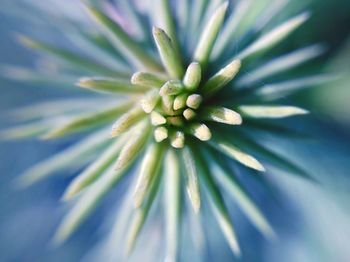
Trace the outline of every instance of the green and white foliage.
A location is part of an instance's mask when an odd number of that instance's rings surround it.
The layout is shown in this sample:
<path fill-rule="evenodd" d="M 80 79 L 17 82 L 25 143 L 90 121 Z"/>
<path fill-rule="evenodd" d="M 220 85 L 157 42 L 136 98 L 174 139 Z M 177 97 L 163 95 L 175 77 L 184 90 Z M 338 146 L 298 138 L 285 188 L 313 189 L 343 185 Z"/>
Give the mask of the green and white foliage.
<path fill-rule="evenodd" d="M 166 261 L 178 261 L 181 247 L 181 227 L 186 221 L 184 215 L 193 212 L 195 222 L 201 214 L 201 205 L 207 201 L 234 255 L 241 255 L 239 239 L 225 200 L 236 201 L 251 223 L 267 238 L 274 237 L 275 233 L 263 213 L 249 196 L 249 189 L 244 188 L 230 166 L 237 164 L 254 170 L 263 177 L 269 166 L 274 165 L 292 174 L 308 177 L 304 170 L 262 146 L 252 133 L 247 134 L 240 128 L 248 123 L 258 122 L 257 128 L 267 131 L 276 131 L 271 124 L 271 120 L 308 114 L 308 110 L 281 103 L 280 96 L 285 98 L 295 91 L 331 80 L 327 75 L 293 77 L 277 81 L 271 80 L 321 55 L 325 48 L 320 45 L 311 45 L 283 54 L 274 51 L 311 17 L 307 11 L 277 24 L 274 15 L 284 10 L 287 1 L 258 1 L 184 0 L 180 1 L 160 0 L 138 1 L 121 0 L 111 1 L 82 1 L 77 5 L 84 14 L 78 20 L 67 14 L 59 16 L 52 15 L 57 21 L 56 26 L 69 44 L 62 47 L 28 35 L 17 36 L 21 43 L 38 52 L 41 60 L 56 66 L 54 72 L 36 72 L 20 67 L 3 66 L 2 71 L 6 76 L 26 82 L 33 81 L 50 85 L 62 85 L 81 90 L 82 98 L 70 98 L 38 104 L 17 110 L 13 115 L 24 123 L 0 133 L 3 139 L 16 139 L 37 136 L 43 139 L 54 139 L 78 133 L 85 137 L 68 148 L 35 165 L 17 179 L 20 186 L 27 186 L 79 164 L 84 168 L 73 180 L 63 196 L 63 201 L 72 202 L 72 207 L 60 225 L 54 238 L 55 243 L 62 243 L 70 237 L 103 199 L 124 177 L 133 175 L 130 170 L 136 170 L 136 179 L 120 212 L 122 227 L 116 222 L 118 246 L 124 246 L 125 255 L 130 254 L 135 246 L 153 206 L 163 206 L 156 213 L 164 212 L 165 252 Z M 49 9 L 41 0 L 37 4 L 43 10 Z M 87 92 L 96 92 L 86 97 Z M 230 198 L 223 197 L 225 191 Z"/>

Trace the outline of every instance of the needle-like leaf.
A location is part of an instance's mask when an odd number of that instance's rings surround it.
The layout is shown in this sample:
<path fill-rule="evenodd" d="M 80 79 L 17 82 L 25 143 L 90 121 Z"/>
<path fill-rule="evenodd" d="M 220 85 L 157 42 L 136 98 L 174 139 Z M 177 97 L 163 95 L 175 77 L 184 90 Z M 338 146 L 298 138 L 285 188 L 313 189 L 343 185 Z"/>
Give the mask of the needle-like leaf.
<path fill-rule="evenodd" d="M 275 58 L 252 71 L 237 80 L 234 86 L 243 87 L 249 87 L 252 85 L 269 77 L 277 74 L 294 68 L 304 63 L 321 55 L 325 51 L 325 47 L 321 45 L 314 45 L 286 54 L 280 57 Z"/>
<path fill-rule="evenodd" d="M 198 177 L 198 173 L 195 161 L 193 157 L 193 153 L 189 147 L 185 147 L 181 152 L 182 152 L 182 159 L 184 164 L 185 172 L 184 172 L 186 179 L 186 187 L 188 195 L 194 211 L 196 213 L 198 213 L 200 209 L 201 203 L 201 198 L 200 194 Z"/>
<path fill-rule="evenodd" d="M 236 256 L 240 256 L 240 249 L 234 229 L 228 211 L 221 194 L 211 175 L 208 167 L 207 166 L 206 161 L 199 156 L 197 156 L 197 160 L 201 169 L 200 173 L 202 181 L 205 186 L 210 205 L 213 210 L 216 219 L 224 235 L 225 236 L 232 251 Z"/>
<path fill-rule="evenodd" d="M 242 123 L 242 118 L 239 113 L 236 112 L 230 109 L 222 107 L 205 107 L 201 112 L 201 117 L 206 120 L 209 120 L 221 123 L 232 125 L 241 125 Z"/>
<path fill-rule="evenodd" d="M 164 66 L 171 77 L 178 79 L 182 79 L 182 78 L 184 74 L 183 67 L 181 63 L 181 61 L 173 45 L 172 40 L 162 29 L 155 27 L 153 27 L 153 36 L 156 43 L 157 47 L 159 53 Z"/>
<path fill-rule="evenodd" d="M 172 149 L 169 149 L 166 155 L 165 160 L 165 170 L 164 168 L 165 176 L 165 204 L 164 202 L 165 210 L 165 216 L 166 238 L 166 261 L 177 261 L 179 245 L 180 243 L 180 234 L 181 230 L 180 226 L 181 204 L 181 178 L 180 169 L 177 157 L 175 153 Z"/>
<path fill-rule="evenodd" d="M 309 13 L 306 12 L 291 19 L 264 35 L 249 46 L 236 56 L 238 59 L 243 60 L 249 56 L 272 47 L 279 43 L 295 30 L 309 18 Z"/>
<path fill-rule="evenodd" d="M 153 203 L 159 189 L 161 178 L 162 177 L 160 172 L 158 172 L 154 177 L 153 181 L 152 181 L 150 186 L 149 195 L 143 205 L 139 208 L 135 210 L 135 213 L 130 222 L 130 226 L 127 235 L 127 254 L 130 254 L 133 249 L 138 236 L 142 228 L 149 213 L 151 207 Z"/>
<path fill-rule="evenodd" d="M 115 137 L 125 132 L 131 127 L 145 117 L 145 113 L 141 107 L 142 106 L 135 106 L 135 107 L 131 109 L 120 117 L 117 121 L 113 124 L 111 134 L 112 137 Z"/>
<path fill-rule="evenodd" d="M 206 25 L 198 43 L 195 51 L 193 59 L 201 65 L 202 69 L 206 67 L 213 47 L 218 34 L 221 27 L 223 23 L 226 12 L 228 5 L 228 1 L 226 1 L 215 11 Z"/>
<path fill-rule="evenodd" d="M 138 72 L 134 73 L 131 79 L 131 82 L 132 84 L 146 87 L 151 88 L 159 88 L 167 81 L 164 76 L 150 73 L 146 72 Z"/>
<path fill-rule="evenodd" d="M 103 110 L 99 111 L 101 112 L 87 114 L 79 117 L 75 117 L 62 124 L 42 136 L 45 139 L 51 139 L 61 137 L 65 135 L 80 131 L 91 127 L 95 127 L 102 124 L 112 120 L 117 116 L 127 111 L 132 105 L 132 103 L 129 102 Z"/>
<path fill-rule="evenodd" d="M 163 144 L 157 143 L 152 143 L 148 148 L 144 155 L 136 184 L 135 189 L 133 196 L 134 202 L 134 206 L 137 208 L 141 207 L 150 189 L 151 182 L 159 171 L 161 162 L 163 158 L 164 152 L 164 148 Z"/>
<path fill-rule="evenodd" d="M 100 11 L 94 7 L 87 4 L 84 4 L 88 12 L 97 22 L 101 27 L 106 36 L 111 42 L 118 51 L 125 56 L 125 58 L 138 68 L 147 68 L 156 71 L 161 71 L 162 69 L 158 62 L 150 55 L 142 49 L 142 47 L 136 42 L 127 34 L 123 31 L 121 27 L 117 24 L 110 18 Z"/>
<path fill-rule="evenodd" d="M 231 170 L 227 165 L 221 162 L 220 166 L 214 162 L 213 162 L 211 166 L 211 172 L 216 175 L 215 177 L 222 186 L 224 188 L 231 194 L 233 199 L 234 199 L 256 228 L 262 232 L 266 237 L 270 238 L 274 238 L 275 234 L 270 224 L 251 198 L 235 176 Z"/>
<path fill-rule="evenodd" d="M 24 45 L 32 49 L 48 53 L 64 61 L 69 64 L 73 65 L 78 68 L 92 73 L 106 75 L 123 76 L 116 71 L 111 69 L 112 68 L 107 67 L 87 58 L 71 52 L 55 47 L 40 42 L 25 36 L 18 36 L 19 41 Z"/>
<path fill-rule="evenodd" d="M 110 146 L 106 150 L 100 157 L 91 164 L 78 176 L 71 182 L 64 194 L 63 199 L 65 200 L 69 200 L 75 196 L 83 190 L 90 185 L 114 162 L 123 145 L 125 144 L 127 136 L 119 138 Z"/>
<path fill-rule="evenodd" d="M 115 165 L 115 170 L 118 170 L 123 168 L 137 156 L 140 152 L 149 137 L 150 130 L 150 126 L 148 125 L 147 121 L 144 120 L 138 124 L 133 128 L 131 137 L 123 147 L 119 155 Z"/>
<path fill-rule="evenodd" d="M 108 142 L 106 130 L 102 130 L 94 133 L 86 138 L 62 151 L 38 163 L 32 167 L 23 174 L 16 179 L 16 184 L 21 187 L 26 187 L 31 185 L 53 174 L 58 171 L 69 168 L 73 164 L 77 162 L 95 151 L 97 151 Z"/>
<path fill-rule="evenodd" d="M 263 166 L 257 159 L 250 155 L 244 152 L 235 146 L 231 144 L 221 141 L 217 141 L 214 143 L 210 143 L 212 146 L 232 158 L 244 165 L 250 168 L 260 171 L 265 171 L 265 169 Z"/>
<path fill-rule="evenodd" d="M 96 91 L 101 92 L 115 94 L 119 94 L 124 93 L 129 94 L 138 93 L 142 93 L 150 89 L 144 86 L 140 86 L 131 84 L 129 80 L 123 80 L 110 78 L 94 77 L 85 77 L 80 79 L 79 80 L 76 84 L 78 86 Z"/>
<path fill-rule="evenodd" d="M 244 115 L 247 117 L 258 118 L 282 118 L 289 117 L 297 115 L 301 115 L 308 114 L 308 111 L 304 109 L 298 107 L 290 106 L 263 106 L 245 105 L 239 107 L 239 111 Z"/>
<path fill-rule="evenodd" d="M 210 96 L 222 88 L 226 85 L 236 76 L 240 69 L 241 65 L 241 64 L 240 60 L 233 60 L 233 61 L 223 68 L 208 80 L 202 89 L 202 93 L 205 97 L 209 97 Z"/>

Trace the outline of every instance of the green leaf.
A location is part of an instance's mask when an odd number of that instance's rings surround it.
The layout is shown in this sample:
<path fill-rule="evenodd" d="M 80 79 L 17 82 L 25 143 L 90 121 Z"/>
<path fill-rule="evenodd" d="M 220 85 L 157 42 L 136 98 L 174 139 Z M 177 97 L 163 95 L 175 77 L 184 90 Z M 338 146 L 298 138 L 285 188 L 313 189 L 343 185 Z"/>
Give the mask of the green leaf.
<path fill-rule="evenodd" d="M 98 150 L 108 142 L 108 139 L 106 130 L 101 130 L 103 131 L 96 132 L 77 143 L 50 157 L 40 162 L 33 166 L 22 175 L 17 178 L 15 182 L 18 186 L 22 187 L 26 187 L 31 185 L 55 173 L 64 169 L 68 169 L 77 162 L 84 158 L 88 155 Z"/>
<path fill-rule="evenodd" d="M 272 84 L 267 84 L 261 87 L 256 90 L 256 94 L 270 100 L 272 100 L 287 96 L 295 92 L 306 88 L 315 86 L 324 85 L 330 82 L 332 82 L 338 79 L 338 75 L 330 75 L 323 74 L 301 78 L 296 79 Z"/>
<path fill-rule="evenodd" d="M 51 139 L 61 137 L 65 135 L 69 134 L 100 125 L 109 121 L 113 119 L 117 116 L 128 110 L 132 105 L 132 103 L 128 102 L 127 103 L 102 110 L 98 112 L 90 113 L 82 115 L 77 117 L 73 117 L 69 120 L 64 123 L 59 125 L 55 128 L 42 136 L 45 139 Z"/>
<path fill-rule="evenodd" d="M 194 158 L 193 157 L 193 151 L 192 153 L 189 147 L 186 147 L 181 151 L 182 155 L 182 160 L 184 164 L 185 172 L 184 172 L 186 179 L 186 187 L 189 198 L 193 209 L 195 213 L 198 213 L 200 209 L 201 203 L 200 189 L 199 188 L 198 173 Z"/>
<path fill-rule="evenodd" d="M 244 18 L 249 14 L 251 10 L 250 6 L 252 5 L 252 2 L 248 1 L 241 1 L 236 4 L 236 5 L 233 11 L 228 18 L 227 22 L 224 26 L 221 33 L 219 35 L 216 43 L 213 50 L 212 57 L 213 59 L 217 59 L 221 55 L 225 54 L 225 49 L 232 41 L 236 35 L 237 31 L 236 30 L 243 18 Z"/>
<path fill-rule="evenodd" d="M 177 261 L 178 255 L 178 248 L 181 242 L 180 239 L 180 235 L 181 229 L 180 225 L 181 207 L 181 178 L 180 169 L 176 155 L 173 150 L 169 149 L 166 155 L 165 160 L 165 184 L 164 182 L 165 190 L 165 200 L 164 204 L 165 208 L 165 219 L 166 241 L 166 260 L 171 261 Z"/>
<path fill-rule="evenodd" d="M 310 14 L 306 12 L 295 17 L 290 19 L 281 25 L 280 25 L 268 33 L 262 36 L 245 49 L 239 53 L 236 57 L 241 60 L 246 59 L 247 57 L 257 53 L 258 52 L 271 48 L 279 43 L 287 37 L 309 18 Z"/>
<path fill-rule="evenodd" d="M 194 123 L 189 126 L 188 132 L 202 141 L 207 141 L 211 139 L 211 132 L 209 128 L 204 124 L 196 123 Z"/>
<path fill-rule="evenodd" d="M 201 65 L 202 69 L 206 68 L 213 47 L 218 34 L 220 29 L 223 23 L 226 12 L 228 5 L 228 0 L 221 5 L 217 9 L 211 17 L 207 24 L 204 26 L 204 30 L 201 35 L 200 39 L 195 50 L 193 60 L 197 61 Z"/>
<path fill-rule="evenodd" d="M 242 123 L 242 118 L 239 113 L 236 112 L 230 109 L 222 107 L 205 107 L 201 112 L 201 117 L 206 120 L 209 120 L 221 123 L 232 125 L 241 125 Z"/>
<path fill-rule="evenodd" d="M 146 116 L 145 113 L 140 106 L 137 105 L 124 114 L 113 124 L 111 134 L 112 137 L 115 137 L 127 131 L 131 127 L 135 124 L 141 120 Z"/>
<path fill-rule="evenodd" d="M 256 228 L 262 232 L 266 237 L 270 238 L 274 238 L 275 234 L 270 224 L 255 204 L 241 184 L 235 176 L 230 168 L 225 163 L 224 165 L 222 160 L 218 166 L 214 160 L 211 166 L 211 172 L 216 175 L 214 176 L 222 186 L 224 188 L 230 193 L 233 199 L 234 199 Z"/>
<path fill-rule="evenodd" d="M 0 140 L 14 140 L 32 137 L 37 137 L 35 136 L 41 135 L 48 131 L 53 125 L 52 121 L 43 120 L 41 120 L 30 123 L 22 124 L 17 126 L 1 130 L 0 131 Z"/>
<path fill-rule="evenodd" d="M 140 152 L 149 137 L 150 129 L 151 125 L 150 127 L 149 123 L 145 120 L 136 125 L 132 130 L 132 135 L 131 133 L 130 138 L 124 146 L 119 155 L 115 165 L 115 170 L 118 170 L 123 168 L 137 156 Z"/>
<path fill-rule="evenodd" d="M 209 97 L 216 92 L 225 86 L 236 76 L 240 69 L 241 65 L 241 61 L 239 60 L 233 60 L 232 62 L 223 68 L 210 78 L 203 87 L 201 91 L 201 92 L 205 97 Z"/>
<path fill-rule="evenodd" d="M 183 132 L 181 131 L 177 131 L 174 133 L 173 134 L 170 139 L 171 139 L 171 146 L 175 148 L 183 148 L 185 143 L 185 136 Z"/>
<path fill-rule="evenodd" d="M 233 225 L 230 218 L 229 213 L 223 199 L 221 194 L 211 175 L 206 163 L 202 157 L 197 156 L 198 165 L 201 169 L 200 176 L 205 187 L 211 208 L 213 209 L 214 215 L 232 251 L 236 256 L 240 256 L 240 249 L 234 229 Z"/>
<path fill-rule="evenodd" d="M 152 89 L 144 95 L 140 102 L 142 108 L 144 112 L 148 114 L 152 112 L 155 108 L 160 100 L 159 91 L 158 89 Z"/>
<path fill-rule="evenodd" d="M 194 109 L 198 109 L 203 100 L 202 96 L 198 94 L 192 94 L 188 96 L 186 101 L 186 105 L 190 108 Z"/>
<path fill-rule="evenodd" d="M 248 73 L 236 81 L 235 86 L 248 88 L 254 84 L 260 82 L 269 77 L 288 70 L 292 69 L 317 57 L 324 53 L 325 49 L 324 45 L 313 45 L 308 47 L 300 49 L 273 59 L 262 65 L 256 69 Z"/>
<path fill-rule="evenodd" d="M 177 79 L 182 79 L 182 78 L 184 74 L 183 67 L 180 60 L 178 55 L 173 45 L 172 40 L 162 29 L 155 27 L 153 27 L 153 36 L 156 43 L 157 47 L 159 53 L 163 64 L 170 76 Z"/>
<path fill-rule="evenodd" d="M 155 71 L 161 71 L 162 69 L 158 63 L 152 56 L 145 52 L 141 45 L 136 42 L 127 34 L 123 31 L 121 27 L 108 17 L 102 12 L 95 8 L 86 4 L 85 5 L 88 12 L 101 26 L 105 35 L 111 42 L 114 46 L 120 53 L 124 55 L 127 60 L 138 68 L 146 68 Z"/>
<path fill-rule="evenodd" d="M 21 43 L 26 46 L 32 49 L 40 51 L 46 52 L 76 67 L 89 72 L 92 73 L 104 75 L 104 74 L 118 76 L 123 76 L 123 74 L 119 74 L 118 72 L 113 70 L 110 68 L 103 65 L 99 64 L 95 61 L 89 59 L 59 48 L 54 47 L 29 38 L 25 36 L 19 36 L 18 38 Z"/>
<path fill-rule="evenodd" d="M 21 107 L 10 112 L 9 117 L 13 118 L 20 121 L 26 121 L 40 119 L 44 118 L 48 119 L 52 119 L 60 115 L 71 114 L 76 114 L 88 110 L 97 104 L 101 104 L 104 103 L 104 106 L 110 102 L 104 98 L 89 98 L 91 99 L 83 98 L 63 98 L 65 99 L 53 100 L 46 100 L 46 101 L 28 105 L 28 106 Z"/>
<path fill-rule="evenodd" d="M 246 105 L 242 105 L 244 106 L 239 106 L 239 110 L 245 117 L 260 118 L 282 118 L 294 116 L 307 114 L 310 113 L 306 110 L 298 107 L 290 106 L 280 106 L 276 105 L 272 106 Z"/>
<path fill-rule="evenodd" d="M 315 178 L 313 177 L 304 170 L 277 153 L 275 153 L 272 151 L 259 144 L 252 139 L 247 136 L 240 134 L 240 138 L 238 142 L 245 146 L 247 148 L 254 152 L 267 162 L 273 165 L 294 175 L 296 175 L 309 180 L 312 181 L 316 182 Z"/>
<path fill-rule="evenodd" d="M 240 149 L 233 145 L 223 141 L 218 141 L 210 143 L 213 147 L 230 157 L 234 159 L 244 165 L 250 168 L 263 172 L 266 170 L 263 166 L 257 159 L 250 155 L 244 152 Z"/>
<path fill-rule="evenodd" d="M 43 70 L 33 69 L 18 66 L 6 65 L 0 65 L 0 74 L 4 77 L 13 81 L 19 81 L 23 84 L 36 84 L 46 86 L 44 85 L 49 85 L 53 87 L 69 87 L 76 81 L 76 77 L 61 72 L 59 76 L 53 72 L 48 72 Z"/>
<path fill-rule="evenodd" d="M 138 72 L 134 73 L 131 79 L 131 83 L 135 85 L 137 85 L 150 88 L 159 88 L 167 81 L 166 77 L 162 76 L 163 75 L 158 75 L 146 72 Z"/>
<path fill-rule="evenodd" d="M 182 90 L 186 89 L 185 88 L 183 84 L 180 80 L 169 80 L 162 86 L 159 92 L 160 95 L 163 96 L 175 95 L 179 94 Z"/>
<path fill-rule="evenodd" d="M 78 176 L 72 181 L 66 190 L 63 197 L 64 200 L 69 200 L 78 194 L 94 182 L 97 178 L 101 176 L 101 175 L 115 160 L 122 147 L 125 143 L 127 138 L 125 135 L 124 137 L 119 138 L 103 152 L 103 154 L 91 164 Z"/>
<path fill-rule="evenodd" d="M 174 16 L 172 13 L 170 5 L 170 0 L 157 0 L 160 2 L 158 3 L 154 3 L 157 5 L 153 8 L 156 8 L 155 12 L 161 19 L 161 23 L 159 27 L 164 29 L 167 35 L 168 34 L 170 38 L 171 40 L 172 38 L 172 44 L 178 56 L 178 58 L 181 62 L 180 54 L 181 56 L 181 50 L 177 35 L 178 35 L 176 31 L 176 26 L 174 18 Z"/>
<path fill-rule="evenodd" d="M 183 94 L 181 94 L 175 97 L 173 107 L 174 110 L 178 110 L 183 108 L 186 107 L 186 102 L 189 95 L 185 93 Z"/>
<path fill-rule="evenodd" d="M 130 226 L 128 231 L 126 241 L 127 239 L 127 254 L 131 253 L 133 249 L 138 236 L 142 228 L 149 213 L 151 207 L 153 203 L 159 189 L 161 180 L 162 177 L 160 172 L 159 172 L 155 175 L 150 187 L 149 194 L 146 200 L 143 205 L 139 208 L 135 210 L 135 213 L 130 222 Z"/>
<path fill-rule="evenodd" d="M 110 169 L 103 174 L 100 179 L 99 179 L 80 197 L 78 201 L 70 211 L 65 217 L 59 227 L 54 236 L 53 241 L 54 245 L 59 245 L 65 242 L 77 229 L 95 209 L 98 204 L 105 196 L 124 176 L 128 167 L 125 168 L 117 171 Z"/>
<path fill-rule="evenodd" d="M 154 137 L 156 141 L 157 143 L 158 141 L 158 143 L 163 141 L 168 138 L 168 129 L 166 127 L 162 126 L 160 127 L 158 127 L 154 129 Z"/>
<path fill-rule="evenodd" d="M 148 90 L 148 88 L 141 86 L 131 84 L 129 80 L 123 80 L 114 78 L 94 77 L 86 77 L 79 79 L 79 81 L 75 84 L 78 86 L 96 91 L 101 92 L 115 94 L 125 93 L 128 94 L 138 93 L 142 93 Z"/>
<path fill-rule="evenodd" d="M 196 90 L 199 85 L 201 81 L 201 69 L 200 64 L 196 62 L 192 62 L 188 67 L 187 69 L 184 77 L 183 82 L 186 88 L 187 89 L 193 91 L 191 90 Z"/>
<path fill-rule="evenodd" d="M 133 196 L 134 202 L 134 207 L 139 208 L 144 202 L 146 196 L 150 190 L 151 182 L 159 171 L 162 161 L 164 153 L 164 146 L 159 143 L 154 143 L 149 145 L 146 151 L 142 161 L 141 166 L 135 188 Z"/>

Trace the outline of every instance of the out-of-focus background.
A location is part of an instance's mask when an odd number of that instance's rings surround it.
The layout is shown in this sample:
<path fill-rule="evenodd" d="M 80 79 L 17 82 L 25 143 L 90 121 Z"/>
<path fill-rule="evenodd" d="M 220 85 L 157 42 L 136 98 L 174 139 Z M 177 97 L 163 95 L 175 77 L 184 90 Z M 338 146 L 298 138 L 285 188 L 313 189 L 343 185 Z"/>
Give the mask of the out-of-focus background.
<path fill-rule="evenodd" d="M 304 6 L 312 11 L 312 18 L 300 31 L 290 44 L 323 42 L 328 45 L 329 51 L 322 62 L 322 70 L 342 74 L 341 80 L 301 92 L 295 97 L 301 104 L 305 103 L 313 114 L 301 123 L 293 121 L 287 123 L 291 125 L 304 125 L 314 135 L 314 139 L 289 141 L 267 136 L 265 142 L 276 145 L 277 150 L 299 162 L 321 181 L 316 185 L 275 172 L 267 175 L 273 187 L 272 195 L 266 193 L 258 194 L 262 189 L 251 180 L 253 186 L 257 191 L 257 201 L 276 228 L 279 238 L 273 242 L 265 241 L 246 220 L 241 214 L 235 214 L 236 222 L 243 249 L 243 261 L 350 261 L 350 114 L 350 0 L 293 0 L 290 8 L 300 9 Z M 94 246 L 107 230 L 102 221 L 106 214 L 113 214 L 120 192 L 113 192 L 105 202 L 65 245 L 58 248 L 51 248 L 49 241 L 67 208 L 58 201 L 72 174 L 60 174 L 25 190 L 18 190 L 13 185 L 13 179 L 34 163 L 57 151 L 70 143 L 69 139 L 58 142 L 44 142 L 37 140 L 25 140 L 0 143 L 0 261 L 87 261 Z M 22 20 L 14 14 L 24 15 L 31 10 L 23 9 L 19 0 L 0 0 L 0 64 L 11 64 L 32 66 L 36 55 L 22 47 L 15 42 L 14 32 L 36 31 Z M 60 90 L 50 86 L 20 84 L 16 82 L 0 79 L 0 129 L 14 124 L 8 114 L 11 109 L 62 95 Z M 210 261 L 232 261 L 232 256 L 221 235 L 215 234 L 215 227 L 207 224 L 212 236 L 209 241 L 212 251 L 204 256 Z M 68 6 L 69 1 L 57 1 Z"/>

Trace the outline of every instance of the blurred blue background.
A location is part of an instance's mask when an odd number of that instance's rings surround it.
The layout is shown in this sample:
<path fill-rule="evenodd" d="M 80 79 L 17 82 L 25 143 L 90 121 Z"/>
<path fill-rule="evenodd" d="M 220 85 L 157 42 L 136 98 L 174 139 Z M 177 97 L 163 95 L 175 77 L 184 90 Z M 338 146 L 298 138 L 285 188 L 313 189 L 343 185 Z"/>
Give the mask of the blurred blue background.
<path fill-rule="evenodd" d="M 290 125 L 301 125 L 315 136 L 314 140 L 288 140 L 264 135 L 265 144 L 276 145 L 276 150 L 300 163 L 320 180 L 320 185 L 312 184 L 274 170 L 267 175 L 267 180 L 272 189 L 272 194 L 252 177 L 246 180 L 254 191 L 254 197 L 276 229 L 279 238 L 272 243 L 263 239 L 242 215 L 232 208 L 244 254 L 242 261 L 350 261 L 350 251 L 348 247 L 350 242 L 350 107 L 350 0 L 321 0 L 303 1 L 294 1 L 297 9 L 304 5 L 313 10 L 313 16 L 310 22 L 301 30 L 293 44 L 321 42 L 329 44 L 330 49 L 323 61 L 323 70 L 335 72 L 344 72 L 345 77 L 335 83 L 304 91 L 294 98 L 307 105 L 313 113 L 313 117 L 308 117 L 301 122 L 291 120 Z M 12 142 L 0 142 L 0 261 L 87 261 L 91 250 L 108 229 L 102 222 L 105 217 L 114 212 L 110 204 L 115 205 L 120 194 L 118 190 L 112 193 L 105 202 L 64 246 L 57 248 L 50 247 L 49 241 L 67 208 L 58 202 L 72 174 L 60 174 L 25 190 L 18 190 L 13 185 L 13 179 L 34 163 L 50 155 L 69 144 L 69 140 L 57 142 L 44 142 L 37 140 L 24 140 Z M 30 30 L 35 30 L 9 14 L 17 9 L 21 9 L 20 1 L 12 1 L 0 0 L 0 63 L 33 66 L 35 55 L 18 45 L 14 39 L 12 32 Z M 0 86 L 0 130 L 14 124 L 7 113 L 12 109 L 61 95 L 65 92 L 47 86 L 25 85 L 1 79 Z M 209 243 L 212 250 L 203 256 L 209 261 L 233 261 L 232 256 L 225 242 L 208 218 L 207 224 L 210 234 Z"/>

